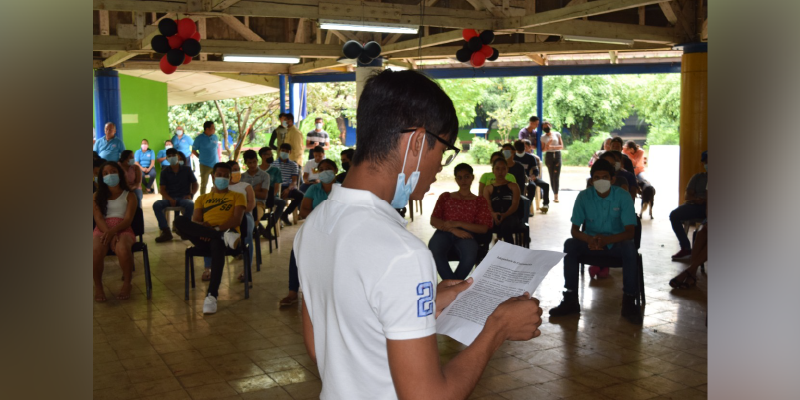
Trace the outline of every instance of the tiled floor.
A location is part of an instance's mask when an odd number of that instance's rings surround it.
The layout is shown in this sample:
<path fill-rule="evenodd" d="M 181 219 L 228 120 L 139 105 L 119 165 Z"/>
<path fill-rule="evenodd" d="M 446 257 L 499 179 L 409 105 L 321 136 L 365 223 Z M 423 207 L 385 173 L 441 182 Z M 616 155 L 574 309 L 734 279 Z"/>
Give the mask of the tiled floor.
<path fill-rule="evenodd" d="M 281 310 L 277 301 L 286 294 L 289 251 L 296 227 L 283 229 L 279 249 L 269 256 L 267 244 L 263 243 L 264 262 L 260 272 L 254 272 L 254 286 L 247 301 L 237 279 L 242 262 L 229 260 L 232 267 L 225 270 L 219 298 L 219 313 L 207 317 L 201 313 L 206 284 L 198 279 L 188 302 L 184 300 L 184 268 L 183 251 L 189 242 L 155 243 L 156 223 L 150 207 L 154 196 L 145 196 L 146 234 L 153 278 L 154 293 L 151 300 L 145 299 L 142 257 L 137 255 L 132 299 L 120 302 L 114 298 L 122 283 L 115 257 L 107 257 L 105 280 L 108 303 L 93 303 L 94 399 L 296 399 L 317 398 L 321 385 L 316 367 L 307 356 L 302 342 L 299 305 Z M 707 395 L 707 331 L 705 324 L 707 305 L 706 276 L 699 276 L 698 288 L 672 292 L 666 282 L 686 265 L 671 262 L 669 258 L 678 246 L 669 224 L 667 207 L 662 204 L 653 220 L 645 218 L 641 251 L 644 257 L 647 300 L 644 327 L 631 325 L 620 317 L 621 271 L 612 269 L 610 278 L 598 281 L 584 275 L 580 294 L 584 312 L 579 316 L 543 321 L 541 337 L 528 342 L 506 342 L 492 359 L 471 398 L 492 399 L 705 399 Z M 531 221 L 533 249 L 560 250 L 569 233 L 569 218 L 576 191 L 562 191 L 560 204 L 553 204 L 548 215 L 535 215 Z M 409 230 L 426 242 L 434 231 L 427 222 L 438 194 L 455 186 L 451 182 L 439 182 L 424 201 L 424 216 L 417 215 Z M 535 294 L 545 311 L 558 304 L 563 283 L 561 268 L 556 266 Z M 446 337 L 439 337 L 442 362 L 454 357 L 462 346 Z"/>

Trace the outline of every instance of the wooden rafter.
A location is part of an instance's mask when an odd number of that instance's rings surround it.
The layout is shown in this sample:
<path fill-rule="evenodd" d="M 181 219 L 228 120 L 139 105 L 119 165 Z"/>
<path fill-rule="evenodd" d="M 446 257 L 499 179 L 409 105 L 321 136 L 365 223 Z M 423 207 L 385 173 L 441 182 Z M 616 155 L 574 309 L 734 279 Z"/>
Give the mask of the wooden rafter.
<path fill-rule="evenodd" d="M 113 67 L 136 56 L 138 53 L 131 51 L 120 51 L 102 61 L 103 67 L 108 68 Z M 140 40 L 137 40 L 136 44 L 132 50 L 147 50 L 151 51 L 151 42 L 153 37 L 160 34 L 159 30 L 155 30 Z M 168 13 L 158 20 L 156 23 L 162 19 L 167 18 L 171 18 L 174 16 Z M 203 17 L 191 17 L 195 21 Z"/>
<path fill-rule="evenodd" d="M 218 61 L 194 61 L 189 64 L 181 65 L 181 71 L 210 72 L 247 73 L 270 74 L 286 74 L 289 70 L 289 64 L 242 63 L 234 63 Z M 159 61 L 155 60 L 128 60 L 115 66 L 115 69 L 122 70 L 160 70 Z M 103 60 L 95 60 L 93 63 L 93 68 L 103 68 Z"/>
<path fill-rule="evenodd" d="M 532 61 L 539 65 L 545 65 L 545 59 L 541 56 L 537 54 L 531 54 L 526 54 L 526 56 Z"/>
<path fill-rule="evenodd" d="M 264 39 L 257 34 L 248 27 L 235 16 L 227 15 L 222 14 L 219 18 L 222 21 L 245 39 L 249 41 L 264 42 Z"/>
<path fill-rule="evenodd" d="M 636 43 L 631 47 L 623 45 L 595 43 L 571 42 L 538 42 L 534 43 L 500 44 L 491 45 L 500 52 L 501 56 L 524 56 L 531 53 L 538 54 L 548 54 L 606 52 L 616 50 L 621 52 L 628 51 L 657 50 L 669 50 L 673 46 L 666 44 Z M 423 59 L 454 58 L 455 52 L 462 46 L 442 46 L 444 47 L 425 48 L 420 51 L 412 50 L 394 53 L 390 58 L 418 58 L 420 53 Z"/>
<path fill-rule="evenodd" d="M 679 42 L 679 35 L 676 34 L 675 28 L 646 26 L 608 22 L 594 21 L 571 20 L 557 23 L 544 25 L 526 29 L 521 33 L 544 35 L 572 35 L 605 38 L 610 38 L 641 41 L 643 42 L 664 43 L 675 43 Z"/>
<path fill-rule="evenodd" d="M 211 10 L 216 11 L 220 11 L 224 10 L 233 5 L 240 2 L 242 0 L 212 0 L 212 5 Z"/>
<path fill-rule="evenodd" d="M 341 54 L 341 45 L 281 43 L 222 40 L 204 40 L 202 44 L 204 53 L 219 54 L 276 55 L 282 55 L 302 57 L 327 58 L 339 58 Z M 149 47 L 149 41 L 147 48 L 142 48 L 137 40 L 98 36 L 93 36 L 93 51 L 102 51 L 119 50 L 123 52 L 130 53 L 131 57 L 140 54 L 146 54 L 154 52 Z"/>
<path fill-rule="evenodd" d="M 506 18 L 497 22 L 497 29 L 521 29 L 544 25 L 568 20 L 613 12 L 651 4 L 661 3 L 666 0 L 598 0 L 576 5 L 543 12 L 518 18 Z"/>
<path fill-rule="evenodd" d="M 292 74 L 299 74 L 311 72 L 323 69 L 328 69 L 342 65 L 336 60 L 324 59 L 290 66 L 288 71 Z"/>

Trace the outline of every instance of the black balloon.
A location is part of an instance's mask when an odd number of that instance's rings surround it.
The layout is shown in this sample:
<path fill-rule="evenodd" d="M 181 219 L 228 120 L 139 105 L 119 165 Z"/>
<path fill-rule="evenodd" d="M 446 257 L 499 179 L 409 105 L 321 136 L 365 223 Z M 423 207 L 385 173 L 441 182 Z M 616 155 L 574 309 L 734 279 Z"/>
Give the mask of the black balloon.
<path fill-rule="evenodd" d="M 456 53 L 456 57 L 459 62 L 467 62 L 470 60 L 472 52 L 468 49 L 462 48 L 463 49 L 459 49 Z"/>
<path fill-rule="evenodd" d="M 350 40 L 344 44 L 342 51 L 346 58 L 355 59 L 361 55 L 364 50 L 363 46 L 359 42 L 354 40 Z"/>
<path fill-rule="evenodd" d="M 497 49 L 493 48 L 493 52 L 492 56 L 488 57 L 487 60 L 489 61 L 493 61 L 497 60 L 499 56 L 499 52 Z"/>
<path fill-rule="evenodd" d="M 172 49 L 166 54 L 168 63 L 173 66 L 178 66 L 182 65 L 185 60 L 185 55 L 183 51 L 179 49 Z"/>
<path fill-rule="evenodd" d="M 168 40 L 166 36 L 160 35 L 155 35 L 151 41 L 151 45 L 152 49 L 158 53 L 167 53 L 171 48 Z"/>
<path fill-rule="evenodd" d="M 492 30 L 486 30 L 482 32 L 481 32 L 479 36 L 481 41 L 484 45 L 490 45 L 494 42 L 495 36 Z"/>
<path fill-rule="evenodd" d="M 164 18 L 158 23 L 158 28 L 161 34 L 167 37 L 175 35 L 178 31 L 178 27 L 176 21 L 170 18 Z"/>
<path fill-rule="evenodd" d="M 472 37 L 468 42 L 468 47 L 472 52 L 478 51 L 482 48 L 483 44 L 483 43 L 479 37 Z"/>
<path fill-rule="evenodd" d="M 201 45 L 197 40 L 189 38 L 191 39 L 185 39 L 182 45 L 182 49 L 185 54 L 191 57 L 197 56 L 201 50 Z"/>
<path fill-rule="evenodd" d="M 371 57 L 369 57 L 364 51 L 358 58 L 358 62 L 362 64 L 370 64 L 375 59 Z"/>
<path fill-rule="evenodd" d="M 368 57 L 373 58 L 377 58 L 380 54 L 382 50 L 381 45 L 374 41 L 369 41 L 364 47 L 364 52 Z"/>

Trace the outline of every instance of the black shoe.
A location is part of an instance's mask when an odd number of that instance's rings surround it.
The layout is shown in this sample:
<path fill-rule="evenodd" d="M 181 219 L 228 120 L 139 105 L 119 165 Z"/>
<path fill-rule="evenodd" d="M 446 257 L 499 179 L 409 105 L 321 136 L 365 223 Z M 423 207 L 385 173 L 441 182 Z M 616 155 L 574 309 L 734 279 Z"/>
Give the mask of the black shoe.
<path fill-rule="evenodd" d="M 169 229 L 165 229 L 161 230 L 161 235 L 155 239 L 156 244 L 157 243 L 161 243 L 168 242 L 173 240 L 173 236 Z"/>
<path fill-rule="evenodd" d="M 632 323 L 637 324 L 642 324 L 643 320 L 641 307 L 635 303 L 637 296 L 632 296 L 624 293 L 623 298 L 621 315 Z"/>
<path fill-rule="evenodd" d="M 281 219 L 282 223 L 286 226 L 292 226 L 292 223 L 288 220 L 288 216 L 285 214 L 281 216 Z"/>
<path fill-rule="evenodd" d="M 259 225 L 258 228 L 260 234 L 267 240 L 272 240 L 273 238 L 270 230 L 269 229 L 265 229 L 264 227 Z"/>
<path fill-rule="evenodd" d="M 580 313 L 580 307 L 578 299 L 578 294 L 574 291 L 570 292 L 566 291 L 563 294 L 563 299 L 561 303 L 558 307 L 552 308 L 549 312 L 551 317 L 556 317 L 568 315 L 578 313 Z"/>

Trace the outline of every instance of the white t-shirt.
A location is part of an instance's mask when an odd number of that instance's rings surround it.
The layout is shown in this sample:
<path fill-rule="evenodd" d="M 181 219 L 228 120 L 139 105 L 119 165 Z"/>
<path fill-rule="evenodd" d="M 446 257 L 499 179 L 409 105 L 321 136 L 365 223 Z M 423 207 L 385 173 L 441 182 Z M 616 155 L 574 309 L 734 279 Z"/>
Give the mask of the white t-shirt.
<path fill-rule="evenodd" d="M 426 245 L 405 229 L 406 222 L 391 205 L 370 192 L 334 186 L 327 200 L 316 207 L 295 237 L 294 248 L 304 300 L 312 322 L 318 366 L 323 385 L 321 399 L 397 399 L 388 363 L 386 341 L 415 339 L 434 335 L 436 330 L 435 309 L 437 274 L 434 260 Z"/>
<path fill-rule="evenodd" d="M 561 142 L 561 133 L 551 130 L 550 135 L 543 133 L 541 137 L 542 149 L 544 149 L 546 144 L 559 145 L 559 142 Z M 560 150 L 551 150 L 551 152 L 562 151 Z"/>
<path fill-rule="evenodd" d="M 310 159 L 303 167 L 303 173 L 307 173 L 309 174 L 308 181 L 317 180 L 319 179 L 319 173 L 313 171 L 317 168 L 318 164 L 314 159 Z"/>

